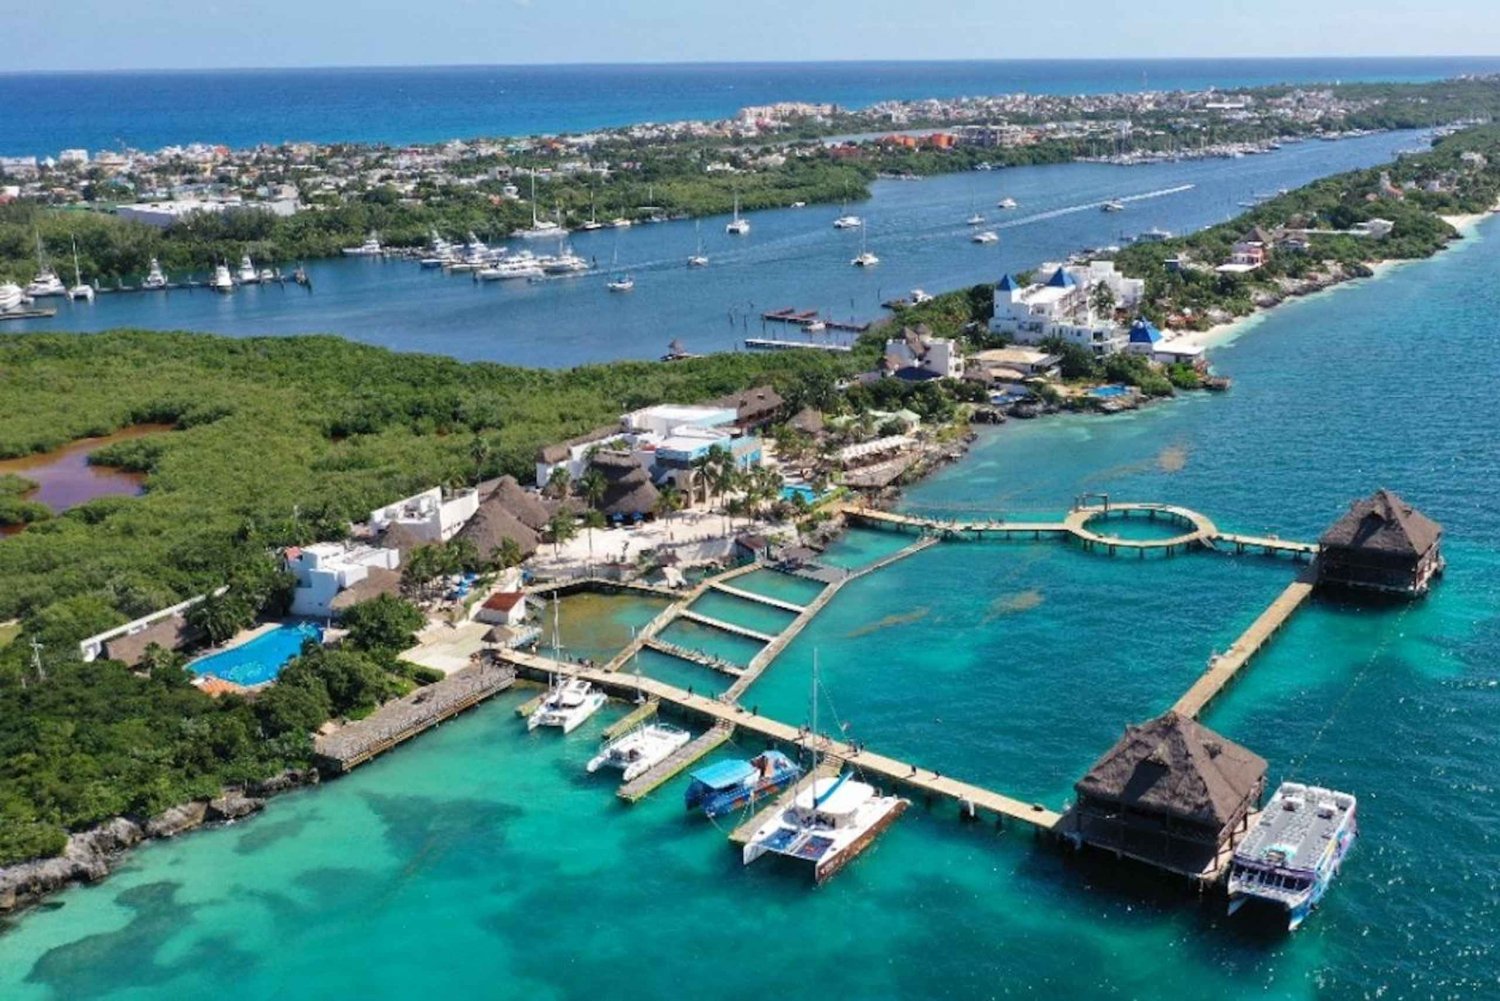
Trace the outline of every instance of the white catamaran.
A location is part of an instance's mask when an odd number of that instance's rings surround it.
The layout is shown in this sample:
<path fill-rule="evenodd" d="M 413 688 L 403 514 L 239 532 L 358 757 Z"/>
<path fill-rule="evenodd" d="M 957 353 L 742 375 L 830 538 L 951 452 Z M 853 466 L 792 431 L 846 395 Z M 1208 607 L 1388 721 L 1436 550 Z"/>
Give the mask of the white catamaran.
<path fill-rule="evenodd" d="M 528 718 L 527 730 L 533 730 L 540 726 L 557 727 L 567 734 L 583 723 L 605 704 L 607 697 L 584 679 L 559 675 L 554 680 L 538 706 Z M 553 660 L 558 662 L 560 648 L 558 607 L 558 599 L 554 598 L 553 607 L 554 617 Z"/>
<path fill-rule="evenodd" d="M 686 730 L 668 723 L 655 722 L 634 728 L 604 745 L 586 766 L 588 772 L 593 773 L 605 766 L 620 769 L 623 781 L 628 782 L 645 773 L 667 758 L 691 739 L 691 734 Z"/>

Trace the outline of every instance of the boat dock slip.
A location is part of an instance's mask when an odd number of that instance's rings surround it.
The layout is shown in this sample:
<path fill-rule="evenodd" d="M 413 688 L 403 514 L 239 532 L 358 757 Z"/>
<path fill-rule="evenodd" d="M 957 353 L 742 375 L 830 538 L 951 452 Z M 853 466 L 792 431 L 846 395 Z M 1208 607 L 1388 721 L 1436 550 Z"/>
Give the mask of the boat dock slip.
<path fill-rule="evenodd" d="M 40 309 L 31 309 L 4 311 L 0 311 L 0 321 L 7 320 L 42 319 L 54 317 L 57 313 L 57 309 L 44 308 Z"/>
<path fill-rule="evenodd" d="M 364 719 L 349 723 L 334 732 L 315 741 L 315 753 L 320 765 L 335 774 L 346 772 L 404 741 L 500 692 L 508 689 L 516 682 L 516 672 L 510 665 L 480 664 L 464 668 L 431 685 L 418 688 L 405 696 L 380 708 Z"/>
<path fill-rule="evenodd" d="M 852 767 L 895 788 L 901 788 L 936 798 L 953 800 L 968 817 L 988 814 L 997 820 L 1021 821 L 1041 831 L 1051 831 L 1060 815 L 1040 805 L 1030 803 L 843 742 L 822 737 L 817 740 L 818 754 L 842 759 Z M 723 723 L 788 746 L 809 746 L 806 730 L 752 712 L 721 697 L 717 699 L 693 693 L 658 680 L 589 668 L 569 670 L 572 674 L 615 694 L 632 699 L 638 690 L 682 712 L 706 720 Z M 529 675 L 543 676 L 562 670 L 563 666 L 545 657 L 509 649 L 499 654 Z"/>
<path fill-rule="evenodd" d="M 1317 555 L 1319 547 L 1316 543 L 1308 543 L 1281 539 L 1269 536 L 1264 537 L 1230 533 L 1221 533 L 1216 538 L 1217 542 L 1234 546 L 1237 553 L 1244 553 L 1251 550 L 1257 550 L 1268 555 L 1289 555 L 1296 559 L 1310 558 Z"/>
<path fill-rule="evenodd" d="M 803 610 L 804 606 L 773 597 L 742 589 L 720 582 L 716 582 L 710 586 L 715 590 L 749 601 L 761 603 L 794 613 L 799 613 Z"/>
<path fill-rule="evenodd" d="M 805 341 L 796 341 L 771 338 L 745 338 L 745 348 L 752 350 L 781 350 L 808 349 L 832 352 L 847 353 L 852 352 L 854 345 L 829 342 Z"/>
<path fill-rule="evenodd" d="M 675 751 L 665 760 L 644 774 L 618 788 L 617 795 L 631 804 L 638 801 L 729 740 L 734 730 L 733 723 L 721 721 L 715 723 L 707 732 Z"/>
<path fill-rule="evenodd" d="M 653 636 L 644 641 L 646 648 L 735 677 L 741 676 L 744 672 L 743 668 L 722 658 L 665 641 Z"/>
<path fill-rule="evenodd" d="M 523 589 L 529 594 L 568 594 L 578 591 L 590 590 L 609 591 L 623 591 L 668 598 L 675 601 L 682 596 L 681 591 L 637 581 L 620 581 L 599 577 L 580 577 L 568 580 L 555 580 L 530 584 Z"/>
<path fill-rule="evenodd" d="M 624 717 L 604 728 L 601 735 L 605 741 L 610 740 L 627 732 L 637 726 L 656 716 L 660 706 L 659 700 L 651 699 L 638 706 Z"/>
<path fill-rule="evenodd" d="M 772 643 L 777 637 L 750 628 L 741 626 L 695 612 L 690 609 L 684 609 L 679 613 L 679 617 L 685 619 L 726 632 L 764 643 Z"/>
<path fill-rule="evenodd" d="M 786 809 L 794 800 L 795 796 L 819 778 L 830 778 L 835 776 L 842 770 L 843 762 L 837 759 L 830 758 L 820 761 L 813 772 L 800 778 L 765 807 L 757 812 L 749 819 L 734 829 L 729 836 L 730 840 L 740 845 L 747 844 L 754 833 L 767 823 L 776 813 Z"/>
<path fill-rule="evenodd" d="M 1195 719 L 1206 706 L 1237 674 L 1241 669 L 1281 627 L 1312 593 L 1312 580 L 1299 578 L 1287 587 L 1232 645 L 1227 652 L 1212 657 L 1208 668 L 1173 707 L 1176 712 Z"/>
<path fill-rule="evenodd" d="M 658 635 L 714 584 L 721 583 L 752 572 L 760 568 L 760 563 L 752 562 L 743 566 L 734 568 L 712 577 L 706 578 L 686 592 L 674 595 L 676 600 L 637 632 L 631 642 L 604 665 L 606 671 L 618 671 L 633 660 L 640 650 L 644 648 L 648 640 Z"/>

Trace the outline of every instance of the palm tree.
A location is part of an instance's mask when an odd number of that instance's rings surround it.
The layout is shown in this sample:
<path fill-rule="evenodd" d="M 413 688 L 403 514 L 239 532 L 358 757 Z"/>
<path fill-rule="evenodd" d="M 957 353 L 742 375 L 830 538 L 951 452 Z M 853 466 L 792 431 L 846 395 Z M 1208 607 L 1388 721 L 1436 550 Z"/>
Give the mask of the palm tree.
<path fill-rule="evenodd" d="M 483 477 L 484 464 L 490 457 L 492 453 L 492 448 L 489 442 L 480 435 L 475 434 L 470 443 L 470 457 L 475 465 L 474 482 L 480 481 Z"/>
<path fill-rule="evenodd" d="M 582 514 L 582 524 L 587 533 L 589 556 L 589 573 L 592 574 L 592 567 L 593 553 L 592 546 L 594 529 L 606 527 L 607 521 L 603 513 L 596 509 L 591 508 Z"/>
<path fill-rule="evenodd" d="M 598 468 L 590 467 L 578 481 L 579 490 L 591 508 L 598 508 L 608 490 L 608 480 Z"/>
<path fill-rule="evenodd" d="M 576 536 L 576 523 L 573 516 L 563 511 L 560 511 L 553 515 L 548 524 L 548 530 L 554 545 L 554 557 L 560 556 L 560 545 L 570 540 Z"/>
<path fill-rule="evenodd" d="M 507 536 L 502 538 L 496 548 L 492 557 L 493 562 L 501 569 L 507 569 L 517 566 L 523 561 L 524 557 L 519 543 L 513 538 Z"/>
<path fill-rule="evenodd" d="M 566 467 L 561 465 L 553 468 L 549 475 L 545 489 L 552 497 L 560 499 L 566 496 L 570 488 L 571 475 Z"/>
<path fill-rule="evenodd" d="M 684 507 L 686 500 L 685 496 L 675 483 L 669 481 L 659 490 L 657 502 L 657 513 L 665 516 L 670 526 L 673 515 Z"/>

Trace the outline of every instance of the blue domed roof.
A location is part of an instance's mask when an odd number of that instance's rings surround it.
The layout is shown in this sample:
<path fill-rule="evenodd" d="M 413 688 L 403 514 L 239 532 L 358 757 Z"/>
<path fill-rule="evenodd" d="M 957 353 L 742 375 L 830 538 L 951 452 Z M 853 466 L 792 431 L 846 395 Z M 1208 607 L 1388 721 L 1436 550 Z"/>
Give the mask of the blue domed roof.
<path fill-rule="evenodd" d="M 1058 267 L 1046 283 L 1049 287 L 1062 288 L 1075 288 L 1077 284 L 1074 278 L 1062 267 Z"/>
<path fill-rule="evenodd" d="M 1154 344 L 1161 340 L 1163 335 L 1149 320 L 1142 317 L 1135 320 L 1130 329 L 1129 342 L 1134 343 Z"/>
<path fill-rule="evenodd" d="M 1000 291 L 1017 291 L 1020 287 L 1019 283 L 1015 280 L 1011 274 L 1007 273 L 1002 278 L 996 287 Z"/>

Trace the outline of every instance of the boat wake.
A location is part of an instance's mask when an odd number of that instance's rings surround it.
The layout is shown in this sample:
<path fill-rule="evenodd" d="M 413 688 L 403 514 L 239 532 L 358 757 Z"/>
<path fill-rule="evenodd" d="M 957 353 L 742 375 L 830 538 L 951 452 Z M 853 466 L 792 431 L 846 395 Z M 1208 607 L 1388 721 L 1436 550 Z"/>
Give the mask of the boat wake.
<path fill-rule="evenodd" d="M 1007 229 L 1031 224 L 1071 214 L 1099 209 L 1110 201 L 1125 203 L 1139 202 L 1181 193 L 1195 188 L 1196 184 L 1189 183 L 1138 194 L 1067 206 L 1011 220 L 998 224 L 995 228 Z"/>

